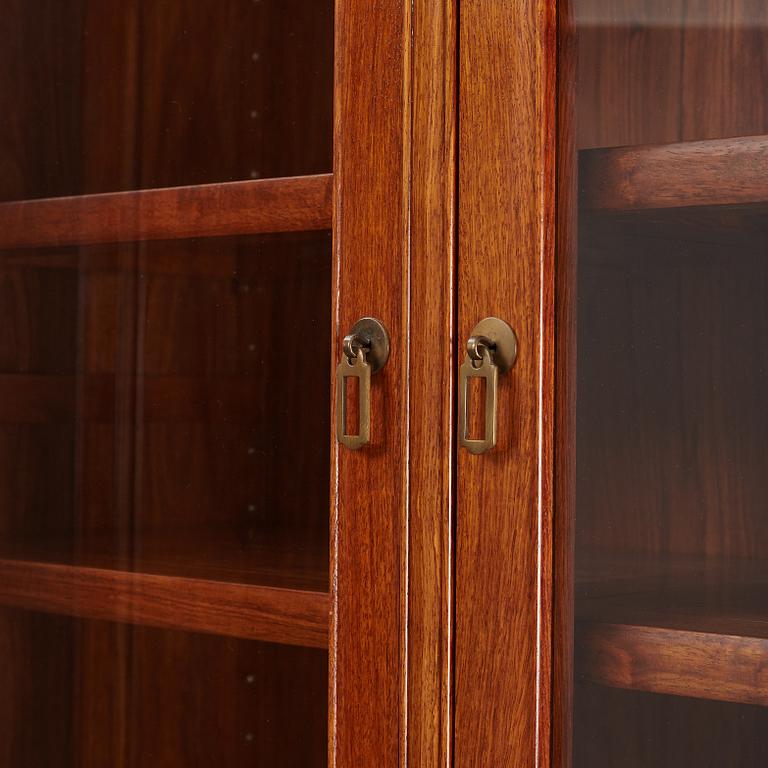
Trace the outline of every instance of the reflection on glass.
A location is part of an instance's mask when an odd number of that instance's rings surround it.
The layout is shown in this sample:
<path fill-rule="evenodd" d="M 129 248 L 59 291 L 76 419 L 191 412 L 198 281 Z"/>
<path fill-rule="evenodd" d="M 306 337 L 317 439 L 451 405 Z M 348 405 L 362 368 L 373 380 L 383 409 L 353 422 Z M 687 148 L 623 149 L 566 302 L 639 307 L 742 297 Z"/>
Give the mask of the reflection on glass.
<path fill-rule="evenodd" d="M 768 752 L 768 698 L 763 668 L 768 654 L 768 465 L 766 458 L 768 368 L 767 335 L 768 242 L 763 203 L 731 205 L 727 197 L 744 189 L 738 170 L 752 165 L 738 158 L 768 135 L 768 4 L 731 0 L 575 1 L 578 59 L 576 131 L 580 153 L 578 287 L 577 494 L 574 761 L 575 766 L 760 766 Z M 635 146 L 633 174 L 619 160 L 627 154 L 608 147 Z M 703 193 L 717 194 L 718 206 L 701 206 Z M 659 145 L 652 153 L 655 171 L 651 174 L 646 145 Z M 672 191 L 645 204 L 661 186 Z M 729 158 L 713 172 L 712 160 Z"/>
<path fill-rule="evenodd" d="M 0 255 L 0 300 L 4 311 L 0 344 L 0 449 L 4 458 L 0 470 L 0 549 L 6 557 L 93 565 L 223 580 L 322 590 L 327 587 L 329 450 L 330 236 L 320 233 L 7 252 Z"/>
<path fill-rule="evenodd" d="M 0 666 L 3 693 L 0 702 L 0 764 L 13 768 L 133 766 L 165 766 L 183 768 L 248 768 L 257 764 L 291 768 L 323 768 L 326 764 L 326 703 L 327 655 L 325 651 L 96 621 L 5 609 L 0 610 L 0 635 L 3 645 Z"/>
<path fill-rule="evenodd" d="M 181 2 L 106 0 L 101 2 L 28 0 L 22 2 L 0 1 L 0 201 L 327 172 L 331 171 L 333 8 L 332 0 L 200 0 Z"/>

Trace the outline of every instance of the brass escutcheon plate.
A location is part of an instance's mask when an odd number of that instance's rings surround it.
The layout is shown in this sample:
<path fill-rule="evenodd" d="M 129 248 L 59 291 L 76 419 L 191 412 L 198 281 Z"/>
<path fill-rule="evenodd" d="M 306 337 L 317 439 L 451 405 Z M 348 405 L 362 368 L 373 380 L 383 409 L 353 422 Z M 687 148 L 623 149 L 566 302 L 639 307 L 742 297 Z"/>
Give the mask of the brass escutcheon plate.
<path fill-rule="evenodd" d="M 500 373 L 505 373 L 511 369 L 517 357 L 518 343 L 516 335 L 512 328 L 502 319 L 495 317 L 488 317 L 478 322 L 469 336 L 484 336 L 491 340 L 495 345 L 493 361 L 498 368 Z"/>
<path fill-rule="evenodd" d="M 390 355 L 390 342 L 388 334 L 382 323 L 377 319 L 370 317 L 363 317 L 357 321 L 348 334 L 358 336 L 371 345 L 367 352 L 366 358 L 371 367 L 371 372 L 376 373 L 384 367 Z"/>

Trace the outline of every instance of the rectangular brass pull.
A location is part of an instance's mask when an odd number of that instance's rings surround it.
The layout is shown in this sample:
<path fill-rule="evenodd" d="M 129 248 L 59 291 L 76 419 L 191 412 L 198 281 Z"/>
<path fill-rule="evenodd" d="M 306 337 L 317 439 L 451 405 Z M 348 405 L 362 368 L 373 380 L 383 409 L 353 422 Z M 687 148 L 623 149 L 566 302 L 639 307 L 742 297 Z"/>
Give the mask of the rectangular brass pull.
<path fill-rule="evenodd" d="M 496 445 L 497 414 L 498 367 L 494 364 L 489 350 L 487 350 L 476 368 L 474 360 L 467 356 L 460 369 L 459 395 L 460 399 L 459 420 L 460 444 L 471 453 L 476 454 L 484 453 Z M 469 385 L 472 378 L 485 378 L 484 433 L 482 439 L 474 439 L 469 437 Z"/>
<path fill-rule="evenodd" d="M 475 326 L 467 343 L 467 355 L 460 369 L 459 386 L 459 443 L 471 453 L 480 455 L 493 448 L 497 441 L 497 416 L 498 382 L 499 373 L 504 373 L 512 367 L 517 355 L 517 338 L 511 327 L 505 321 L 489 316 Z M 472 378 L 485 379 L 484 434 L 482 438 L 470 438 L 469 433 L 469 385 Z"/>
<path fill-rule="evenodd" d="M 344 355 L 337 368 L 337 407 L 336 411 L 337 425 L 337 435 L 339 442 L 349 449 L 355 450 L 367 444 L 370 439 L 370 400 L 371 364 L 367 361 L 365 353 L 361 350 L 351 361 Z M 347 424 L 347 381 L 351 378 L 358 378 L 358 435 L 350 435 L 346 434 Z"/>
<path fill-rule="evenodd" d="M 388 360 L 390 348 L 389 336 L 381 322 L 374 318 L 366 317 L 357 321 L 343 342 L 343 357 L 337 368 L 337 388 L 336 426 L 337 440 L 348 449 L 356 450 L 368 444 L 370 439 L 371 403 L 371 375 L 382 369 Z M 358 378 L 358 435 L 347 435 L 347 383 L 350 378 Z"/>

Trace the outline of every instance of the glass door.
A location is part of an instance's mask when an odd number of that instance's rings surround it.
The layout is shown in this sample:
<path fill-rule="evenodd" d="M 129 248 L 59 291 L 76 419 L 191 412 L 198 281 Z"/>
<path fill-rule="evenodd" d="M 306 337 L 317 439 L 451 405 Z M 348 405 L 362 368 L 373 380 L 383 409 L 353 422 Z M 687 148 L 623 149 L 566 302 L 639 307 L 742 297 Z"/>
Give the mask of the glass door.
<path fill-rule="evenodd" d="M 768 751 L 768 458 L 765 445 L 768 428 L 768 352 L 766 202 L 768 189 L 768 5 L 737 0 L 630 1 L 574 0 L 574 40 L 578 53 L 574 108 L 578 166 L 578 250 L 576 288 L 576 421 L 573 760 L 574 766 L 762 766 Z"/>
<path fill-rule="evenodd" d="M 329 514 L 332 308 L 331 202 L 334 16 L 333 0 L 0 1 L 0 651 L 0 764 L 14 768 L 61 766 L 323 766 L 327 763 Z"/>

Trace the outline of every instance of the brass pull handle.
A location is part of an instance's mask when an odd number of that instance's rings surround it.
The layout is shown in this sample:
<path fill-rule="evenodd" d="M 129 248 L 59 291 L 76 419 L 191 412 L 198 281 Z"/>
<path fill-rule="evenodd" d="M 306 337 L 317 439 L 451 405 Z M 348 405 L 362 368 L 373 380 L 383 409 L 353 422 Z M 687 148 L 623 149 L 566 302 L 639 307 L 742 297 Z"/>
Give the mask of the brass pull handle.
<path fill-rule="evenodd" d="M 460 368 L 459 395 L 459 444 L 473 454 L 481 454 L 493 448 L 497 441 L 497 416 L 498 376 L 511 368 L 517 356 L 517 338 L 511 327 L 504 321 L 494 317 L 490 317 L 483 320 L 474 327 L 467 343 L 467 354 Z M 469 381 L 474 378 L 485 379 L 484 432 L 482 438 L 471 438 L 469 434 Z"/>
<path fill-rule="evenodd" d="M 382 369 L 389 358 L 390 347 L 389 336 L 381 322 L 373 318 L 363 318 L 357 321 L 343 342 L 343 356 L 337 368 L 337 392 L 336 425 L 337 438 L 340 443 L 351 450 L 357 450 L 370 442 L 370 425 L 371 375 Z M 358 378 L 358 432 L 354 435 L 347 434 L 347 381 L 351 378 Z"/>

